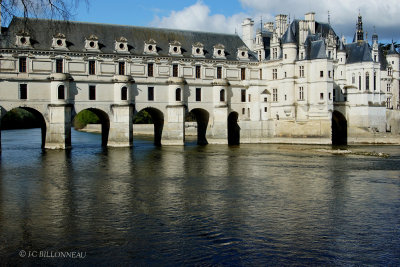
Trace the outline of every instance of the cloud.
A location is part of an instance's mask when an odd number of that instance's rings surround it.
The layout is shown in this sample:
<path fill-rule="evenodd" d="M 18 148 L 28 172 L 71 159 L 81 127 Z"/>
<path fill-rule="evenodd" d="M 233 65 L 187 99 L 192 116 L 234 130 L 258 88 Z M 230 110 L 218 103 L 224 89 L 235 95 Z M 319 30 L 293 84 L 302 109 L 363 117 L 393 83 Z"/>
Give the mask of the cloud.
<path fill-rule="evenodd" d="M 228 17 L 221 14 L 217 14 L 211 15 L 210 8 L 201 1 L 200 1 L 179 11 L 173 11 L 167 16 L 160 17 L 156 15 L 154 19 L 150 24 L 150 26 L 156 27 L 178 29 L 202 31 L 227 33 L 235 33 L 235 29 L 239 30 L 240 25 L 244 18 L 248 16 L 244 13 L 238 13 Z"/>
<path fill-rule="evenodd" d="M 374 25 L 380 38 L 387 39 L 393 38 L 400 39 L 400 32 L 398 29 L 398 14 L 400 14 L 400 5 L 398 0 L 387 0 L 383 1 L 369 0 L 338 0 L 334 1 L 328 0 L 315 1 L 309 0 L 240 0 L 243 7 L 249 10 L 255 16 L 262 16 L 267 18 L 271 18 L 278 14 L 290 14 L 291 18 L 303 19 L 306 12 L 313 11 L 316 13 L 316 20 L 323 22 L 328 22 L 328 10 L 331 18 L 331 24 L 338 35 L 343 34 L 347 36 L 352 36 L 355 31 L 355 25 L 359 10 L 363 18 L 364 30 L 369 32 L 371 37 L 373 30 Z"/>

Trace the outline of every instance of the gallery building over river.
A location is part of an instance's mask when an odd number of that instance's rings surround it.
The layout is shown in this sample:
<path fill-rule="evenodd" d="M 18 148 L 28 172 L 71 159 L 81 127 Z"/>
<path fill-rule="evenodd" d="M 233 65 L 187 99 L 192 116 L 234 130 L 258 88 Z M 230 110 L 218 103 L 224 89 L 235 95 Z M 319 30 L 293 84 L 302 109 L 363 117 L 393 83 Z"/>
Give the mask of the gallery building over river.
<path fill-rule="evenodd" d="M 75 115 L 86 109 L 96 112 L 102 123 L 103 146 L 131 146 L 133 142 L 133 117 L 142 110 L 148 111 L 154 122 L 155 143 L 165 145 L 183 145 L 185 138 L 185 114 L 190 111 L 196 118 L 199 143 L 237 144 L 242 143 L 287 143 L 338 144 L 370 142 L 399 143 L 400 102 L 399 97 L 399 54 L 393 45 L 384 53 L 378 45 L 378 36 L 375 32 L 370 43 L 365 37 L 360 15 L 352 43 L 338 37 L 330 24 L 317 22 L 314 13 L 308 13 L 303 20 L 288 22 L 287 15 L 277 15 L 274 22 L 266 22 L 262 28 L 254 31 L 254 21 L 246 18 L 242 25 L 243 36 L 216 33 L 102 24 L 14 18 L 8 27 L 2 29 L 0 40 L 0 100 L 1 116 L 18 107 L 31 111 L 42 120 L 43 146 L 47 148 L 65 148 L 71 146 L 71 122 Z"/>

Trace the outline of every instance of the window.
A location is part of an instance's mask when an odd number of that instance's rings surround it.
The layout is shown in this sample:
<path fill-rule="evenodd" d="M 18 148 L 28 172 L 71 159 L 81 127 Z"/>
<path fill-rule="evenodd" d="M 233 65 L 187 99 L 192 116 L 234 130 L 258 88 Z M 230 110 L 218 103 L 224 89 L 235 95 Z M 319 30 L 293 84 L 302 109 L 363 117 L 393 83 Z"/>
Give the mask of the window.
<path fill-rule="evenodd" d="M 374 79 L 373 81 L 374 85 L 373 83 L 374 91 L 376 90 L 376 72 L 374 72 L 374 76 L 373 80 Z"/>
<path fill-rule="evenodd" d="M 250 117 L 250 108 L 248 108 L 248 117 Z"/>
<path fill-rule="evenodd" d="M 119 75 L 125 75 L 125 62 L 119 62 Z"/>
<path fill-rule="evenodd" d="M 300 77 L 304 77 L 304 66 L 300 66 L 299 69 L 299 75 Z"/>
<path fill-rule="evenodd" d="M 262 80 L 262 69 L 261 68 L 259 73 L 260 75 L 260 80 Z"/>
<path fill-rule="evenodd" d="M 173 77 L 178 77 L 178 65 L 174 64 L 176 65 L 173 65 Z"/>
<path fill-rule="evenodd" d="M 300 60 L 301 59 L 305 58 L 303 56 L 303 52 L 301 52 L 300 56 Z"/>
<path fill-rule="evenodd" d="M 20 84 L 19 93 L 20 99 L 27 99 L 27 84 Z"/>
<path fill-rule="evenodd" d="M 24 73 L 28 72 L 27 71 L 27 58 L 25 57 L 21 57 L 23 58 L 19 58 L 19 72 Z"/>
<path fill-rule="evenodd" d="M 304 100 L 304 88 L 303 87 L 299 87 L 299 100 Z"/>
<path fill-rule="evenodd" d="M 264 107 L 264 112 L 267 112 L 267 107 Z"/>
<path fill-rule="evenodd" d="M 386 108 L 391 108 L 391 99 L 389 96 L 386 101 Z"/>
<path fill-rule="evenodd" d="M 226 90 L 222 89 L 220 91 L 220 101 L 223 102 L 225 101 L 225 91 Z"/>
<path fill-rule="evenodd" d="M 121 90 L 121 100 L 127 100 L 128 98 L 128 92 L 127 87 L 122 87 Z"/>
<path fill-rule="evenodd" d="M 276 80 L 277 78 L 277 69 L 273 69 L 273 80 Z"/>
<path fill-rule="evenodd" d="M 245 89 L 241 89 L 241 102 L 246 102 L 246 90 Z"/>
<path fill-rule="evenodd" d="M 57 91 L 58 99 L 60 100 L 64 100 L 65 98 L 65 89 L 64 85 L 60 85 L 58 88 L 58 93 Z"/>
<path fill-rule="evenodd" d="M 245 68 L 241 68 L 241 80 L 245 80 L 246 78 L 246 74 L 245 76 L 246 69 Z"/>
<path fill-rule="evenodd" d="M 277 48 L 274 48 L 273 51 L 273 59 L 277 59 L 278 57 L 277 52 Z"/>
<path fill-rule="evenodd" d="M 320 77 L 324 77 L 323 71 L 320 71 Z"/>
<path fill-rule="evenodd" d="M 332 98 L 331 93 L 329 91 L 328 96 L 329 100 L 333 99 Z"/>
<path fill-rule="evenodd" d="M 359 90 L 361 90 L 361 75 L 359 73 Z"/>
<path fill-rule="evenodd" d="M 97 63 L 93 60 L 90 60 L 89 63 L 89 75 L 95 75 L 96 69 L 95 64 Z"/>
<path fill-rule="evenodd" d="M 374 62 L 377 62 L 377 57 L 378 56 L 374 55 Z"/>
<path fill-rule="evenodd" d="M 201 78 L 201 66 L 196 66 L 196 78 Z"/>
<path fill-rule="evenodd" d="M 248 97 L 248 102 L 251 102 L 251 94 L 249 94 Z"/>
<path fill-rule="evenodd" d="M 333 101 L 337 100 L 336 99 L 336 89 L 333 89 Z"/>
<path fill-rule="evenodd" d="M 287 75 L 287 72 L 284 72 L 284 76 L 286 79 Z"/>
<path fill-rule="evenodd" d="M 245 108 L 242 108 L 242 115 L 245 115 Z"/>
<path fill-rule="evenodd" d="M 222 67 L 217 67 L 217 79 L 222 79 Z"/>
<path fill-rule="evenodd" d="M 388 76 L 391 76 L 392 74 L 392 69 L 390 66 L 388 69 Z"/>
<path fill-rule="evenodd" d="M 181 88 L 177 88 L 176 91 L 176 95 L 175 93 L 176 99 L 176 101 L 181 101 Z"/>
<path fill-rule="evenodd" d="M 389 82 L 387 85 L 387 92 L 391 92 L 391 85 Z"/>
<path fill-rule="evenodd" d="M 154 101 L 154 87 L 148 87 L 148 101 Z"/>
<path fill-rule="evenodd" d="M 284 54 L 284 58 L 287 59 L 287 54 Z"/>
<path fill-rule="evenodd" d="M 96 100 L 96 87 L 92 85 L 90 85 L 89 88 L 89 100 Z"/>
<path fill-rule="evenodd" d="M 320 93 L 320 100 L 324 100 L 324 93 Z"/>
<path fill-rule="evenodd" d="M 56 59 L 56 73 L 63 73 L 63 59 Z"/>
<path fill-rule="evenodd" d="M 278 101 L 278 94 L 277 89 L 273 89 L 273 101 L 276 102 Z"/>
<path fill-rule="evenodd" d="M 149 63 L 148 66 L 148 77 L 153 77 L 154 73 L 153 75 L 153 67 L 154 67 L 153 63 Z"/>
<path fill-rule="evenodd" d="M 352 84 L 355 84 L 355 74 L 353 72 L 352 77 Z"/>
<path fill-rule="evenodd" d="M 365 79 L 366 90 L 369 90 L 369 74 L 367 71 Z"/>
<path fill-rule="evenodd" d="M 332 58 L 331 51 L 328 51 L 328 57 L 330 60 L 331 56 Z"/>
<path fill-rule="evenodd" d="M 328 71 L 328 77 L 331 78 L 331 71 Z"/>
<path fill-rule="evenodd" d="M 287 99 L 287 95 L 285 93 L 284 98 L 286 102 Z"/>
<path fill-rule="evenodd" d="M 196 88 L 196 101 L 199 101 L 197 102 L 201 101 L 201 88 Z"/>
<path fill-rule="evenodd" d="M 264 102 L 268 102 L 268 98 L 266 96 L 264 99 Z"/>

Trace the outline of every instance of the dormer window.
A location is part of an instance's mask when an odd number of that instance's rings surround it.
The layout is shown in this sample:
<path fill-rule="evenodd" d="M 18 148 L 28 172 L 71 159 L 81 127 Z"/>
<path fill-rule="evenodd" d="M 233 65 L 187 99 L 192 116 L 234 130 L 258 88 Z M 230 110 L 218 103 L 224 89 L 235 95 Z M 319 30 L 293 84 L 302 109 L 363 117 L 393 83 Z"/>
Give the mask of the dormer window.
<path fill-rule="evenodd" d="M 225 58 L 225 46 L 221 44 L 218 44 L 214 46 L 214 58 Z"/>
<path fill-rule="evenodd" d="M 16 36 L 16 43 L 15 43 L 17 47 L 31 47 L 31 42 L 29 34 L 27 32 L 21 31 Z"/>
<path fill-rule="evenodd" d="M 115 41 L 115 51 L 118 52 L 123 53 L 127 53 L 129 52 L 128 47 L 128 43 L 126 38 L 125 37 L 121 37 Z"/>
<path fill-rule="evenodd" d="M 204 45 L 202 43 L 198 42 L 197 42 L 192 45 L 192 56 L 195 57 L 204 57 Z"/>
<path fill-rule="evenodd" d="M 147 54 L 155 54 L 156 56 L 157 52 L 157 50 L 156 41 L 154 39 L 150 39 L 147 41 L 145 41 L 144 46 L 144 53 Z"/>
<path fill-rule="evenodd" d="M 169 54 L 175 56 L 180 56 L 182 55 L 181 48 L 181 43 L 178 41 L 174 41 L 169 44 Z"/>
<path fill-rule="evenodd" d="M 237 54 L 237 58 L 240 60 L 249 60 L 248 50 L 246 46 L 241 46 L 243 47 L 238 48 Z"/>
<path fill-rule="evenodd" d="M 85 49 L 89 51 L 99 51 L 99 47 L 98 38 L 97 36 L 92 34 L 87 39 L 86 37 L 85 44 Z"/>
<path fill-rule="evenodd" d="M 57 33 L 57 34 L 53 36 L 52 43 L 52 44 L 51 48 L 53 49 L 66 50 L 67 48 L 66 40 L 66 36 L 65 35 L 61 33 Z"/>

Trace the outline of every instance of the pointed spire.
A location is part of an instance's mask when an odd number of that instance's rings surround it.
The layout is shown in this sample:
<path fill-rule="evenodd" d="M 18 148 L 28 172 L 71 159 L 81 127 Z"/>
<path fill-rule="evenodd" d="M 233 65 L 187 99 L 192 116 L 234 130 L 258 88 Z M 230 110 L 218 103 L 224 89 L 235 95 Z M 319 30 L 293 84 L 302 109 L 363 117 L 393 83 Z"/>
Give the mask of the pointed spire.
<path fill-rule="evenodd" d="M 339 50 L 337 51 L 345 51 L 345 47 L 342 40 L 340 40 L 339 43 Z"/>
<path fill-rule="evenodd" d="M 394 43 L 392 38 L 392 43 L 391 44 L 389 52 L 388 50 L 388 55 L 391 55 L 398 54 L 398 53 L 395 48 Z"/>
<path fill-rule="evenodd" d="M 287 30 L 282 39 L 282 44 L 292 43 L 296 43 L 296 39 L 293 32 L 291 28 L 293 28 L 289 26 Z"/>

